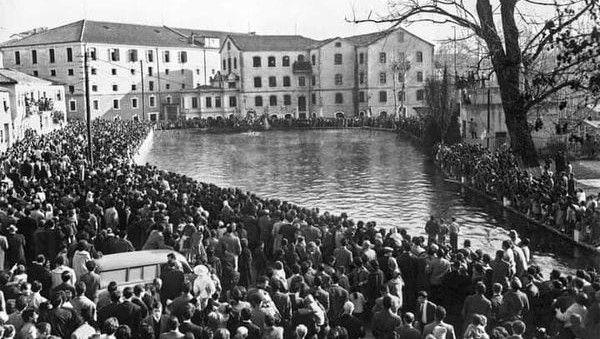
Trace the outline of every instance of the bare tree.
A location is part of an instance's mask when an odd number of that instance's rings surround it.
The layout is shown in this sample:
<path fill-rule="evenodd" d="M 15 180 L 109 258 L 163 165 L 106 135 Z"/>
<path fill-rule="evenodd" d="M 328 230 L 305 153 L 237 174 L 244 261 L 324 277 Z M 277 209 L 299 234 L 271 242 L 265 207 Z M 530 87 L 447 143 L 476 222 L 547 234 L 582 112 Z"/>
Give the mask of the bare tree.
<path fill-rule="evenodd" d="M 476 0 L 474 6 L 471 1 L 457 0 L 398 0 L 390 2 L 390 16 L 376 18 L 353 18 L 352 22 L 394 23 L 392 27 L 417 22 L 426 22 L 438 24 L 450 24 L 466 28 L 485 43 L 499 87 L 512 149 L 522 159 L 524 166 L 538 166 L 538 158 L 528 126 L 527 112 L 557 93 L 566 90 L 600 92 L 600 72 L 596 66 L 600 61 L 600 33 L 597 27 L 600 23 L 600 0 L 555 0 L 551 1 L 529 0 Z M 526 8 L 530 13 L 551 12 L 548 18 L 542 22 L 534 15 L 528 16 L 524 14 Z M 545 67 L 541 67 L 533 74 L 527 73 L 545 60 L 550 63 Z M 534 31 L 523 39 L 524 26 Z"/>

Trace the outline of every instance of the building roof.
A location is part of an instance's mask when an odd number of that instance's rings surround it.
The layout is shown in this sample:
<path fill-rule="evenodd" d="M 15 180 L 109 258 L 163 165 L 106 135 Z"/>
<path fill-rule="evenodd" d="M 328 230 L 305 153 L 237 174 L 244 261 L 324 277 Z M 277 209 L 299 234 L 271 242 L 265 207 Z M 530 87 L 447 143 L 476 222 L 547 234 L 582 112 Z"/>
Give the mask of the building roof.
<path fill-rule="evenodd" d="M 35 77 L 19 71 L 9 68 L 0 68 L 0 84 L 34 84 L 51 85 L 52 82 L 39 78 Z"/>
<path fill-rule="evenodd" d="M 298 35 L 257 35 L 251 34 L 249 35 L 229 35 L 229 37 L 238 49 L 242 51 L 298 51 L 307 49 L 318 41 Z"/>
<path fill-rule="evenodd" d="M 359 46 L 366 46 L 371 44 L 388 35 L 391 31 L 380 31 L 382 32 L 377 32 L 347 37 L 345 39 L 351 41 L 354 45 Z"/>
<path fill-rule="evenodd" d="M 21 39 L 6 41 L 0 47 L 8 47 L 77 42 L 98 43 L 168 47 L 187 47 L 198 46 L 198 40 L 195 39 L 196 44 L 190 44 L 189 36 L 193 32 L 196 37 L 210 37 L 224 39 L 230 32 L 198 30 L 194 29 L 171 28 L 164 26 L 154 26 L 86 20 L 81 20 L 54 28 Z"/>
<path fill-rule="evenodd" d="M 346 37 L 345 39 L 349 40 L 358 47 L 371 45 L 381 39 L 388 36 L 389 34 L 398 30 L 401 30 L 410 35 L 434 47 L 434 44 L 401 27 L 393 28 L 377 32 Z"/>

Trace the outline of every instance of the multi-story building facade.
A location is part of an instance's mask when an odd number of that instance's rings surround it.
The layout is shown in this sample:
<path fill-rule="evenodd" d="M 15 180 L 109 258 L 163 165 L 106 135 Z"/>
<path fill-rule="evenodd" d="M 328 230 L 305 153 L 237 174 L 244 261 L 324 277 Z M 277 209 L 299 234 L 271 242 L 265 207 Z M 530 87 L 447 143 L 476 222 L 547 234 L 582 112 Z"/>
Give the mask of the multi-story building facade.
<path fill-rule="evenodd" d="M 311 91 L 311 78 L 312 72 L 308 58 L 308 48 L 317 41 L 299 36 L 269 36 L 247 35 L 245 36 L 229 36 L 221 47 L 221 70 L 224 74 L 232 75 L 240 81 L 235 85 L 239 88 L 240 96 L 240 112 L 244 114 L 254 114 L 258 115 L 306 117 L 309 110 L 308 98 Z"/>
<path fill-rule="evenodd" d="M 32 129 L 39 133 L 44 133 L 61 126 L 66 120 L 65 93 L 63 86 L 49 81 L 31 76 L 13 69 L 0 68 L 0 94 L 6 93 L 2 98 L 2 109 L 0 109 L 0 144 L 2 148 L 7 147 L 22 137 L 27 129 Z"/>
<path fill-rule="evenodd" d="M 220 66 L 219 47 L 227 33 L 223 32 L 173 28 L 162 26 L 150 26 L 82 20 L 19 39 L 8 41 L 0 46 L 5 66 L 39 77 L 64 84 L 69 116 L 76 118 L 85 118 L 84 86 L 85 56 L 87 51 L 91 113 L 93 117 L 160 120 L 177 117 L 170 108 L 171 104 L 180 102 L 181 93 L 200 86 L 208 85 Z"/>
<path fill-rule="evenodd" d="M 262 36 L 256 35 L 228 36 L 221 48 L 221 69 L 224 74 L 233 74 L 239 78 L 240 112 L 282 116 L 309 117 L 335 117 L 411 115 L 424 105 L 424 93 L 425 79 L 433 75 L 433 45 L 402 28 L 394 30 L 344 38 L 338 38 L 316 41 L 299 36 Z"/>
<path fill-rule="evenodd" d="M 211 118 L 215 119 L 222 118 L 227 118 L 231 116 L 240 114 L 239 103 L 239 90 L 237 86 L 240 80 L 233 73 L 228 76 L 224 76 L 217 72 L 209 86 L 204 86 L 182 93 L 181 100 L 181 108 L 182 106 L 181 116 L 186 119 L 201 118 Z"/>
<path fill-rule="evenodd" d="M 255 114 L 274 116 L 315 117 L 388 116 L 398 114 L 410 115 L 424 105 L 424 80 L 433 73 L 433 45 L 402 28 L 369 34 L 318 41 L 300 36 L 275 36 L 248 34 L 230 34 L 223 32 L 81 20 L 73 23 L 7 42 L 0 46 L 5 65 L 26 73 L 65 85 L 68 117 L 85 118 L 85 60 L 87 55 L 91 117 L 161 120 L 198 117 L 204 113 L 219 116 Z M 213 106 L 220 100 L 221 107 Z"/>

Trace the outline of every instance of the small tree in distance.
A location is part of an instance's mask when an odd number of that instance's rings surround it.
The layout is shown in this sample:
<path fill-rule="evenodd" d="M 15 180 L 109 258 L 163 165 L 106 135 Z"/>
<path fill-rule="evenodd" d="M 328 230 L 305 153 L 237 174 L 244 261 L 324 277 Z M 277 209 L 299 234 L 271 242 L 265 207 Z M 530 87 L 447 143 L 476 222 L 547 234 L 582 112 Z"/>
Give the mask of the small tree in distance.
<path fill-rule="evenodd" d="M 422 117 L 426 125 L 426 129 L 429 135 L 425 135 L 430 139 L 426 144 L 433 144 L 439 142 L 451 144 L 460 141 L 460 134 L 458 122 L 458 112 L 456 103 L 453 97 L 454 90 L 450 83 L 447 67 L 444 67 L 441 79 L 435 78 L 427 78 L 425 85 L 425 98 L 428 108 L 426 115 Z"/>

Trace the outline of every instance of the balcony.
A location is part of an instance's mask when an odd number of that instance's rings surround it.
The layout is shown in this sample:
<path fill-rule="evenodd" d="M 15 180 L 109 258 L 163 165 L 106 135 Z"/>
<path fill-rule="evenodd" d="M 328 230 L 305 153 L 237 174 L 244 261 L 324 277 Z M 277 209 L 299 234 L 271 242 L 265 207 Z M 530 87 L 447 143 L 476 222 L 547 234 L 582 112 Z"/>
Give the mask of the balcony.
<path fill-rule="evenodd" d="M 293 64 L 293 73 L 305 74 L 309 74 L 312 73 L 312 66 L 310 62 L 306 61 L 295 61 Z"/>

